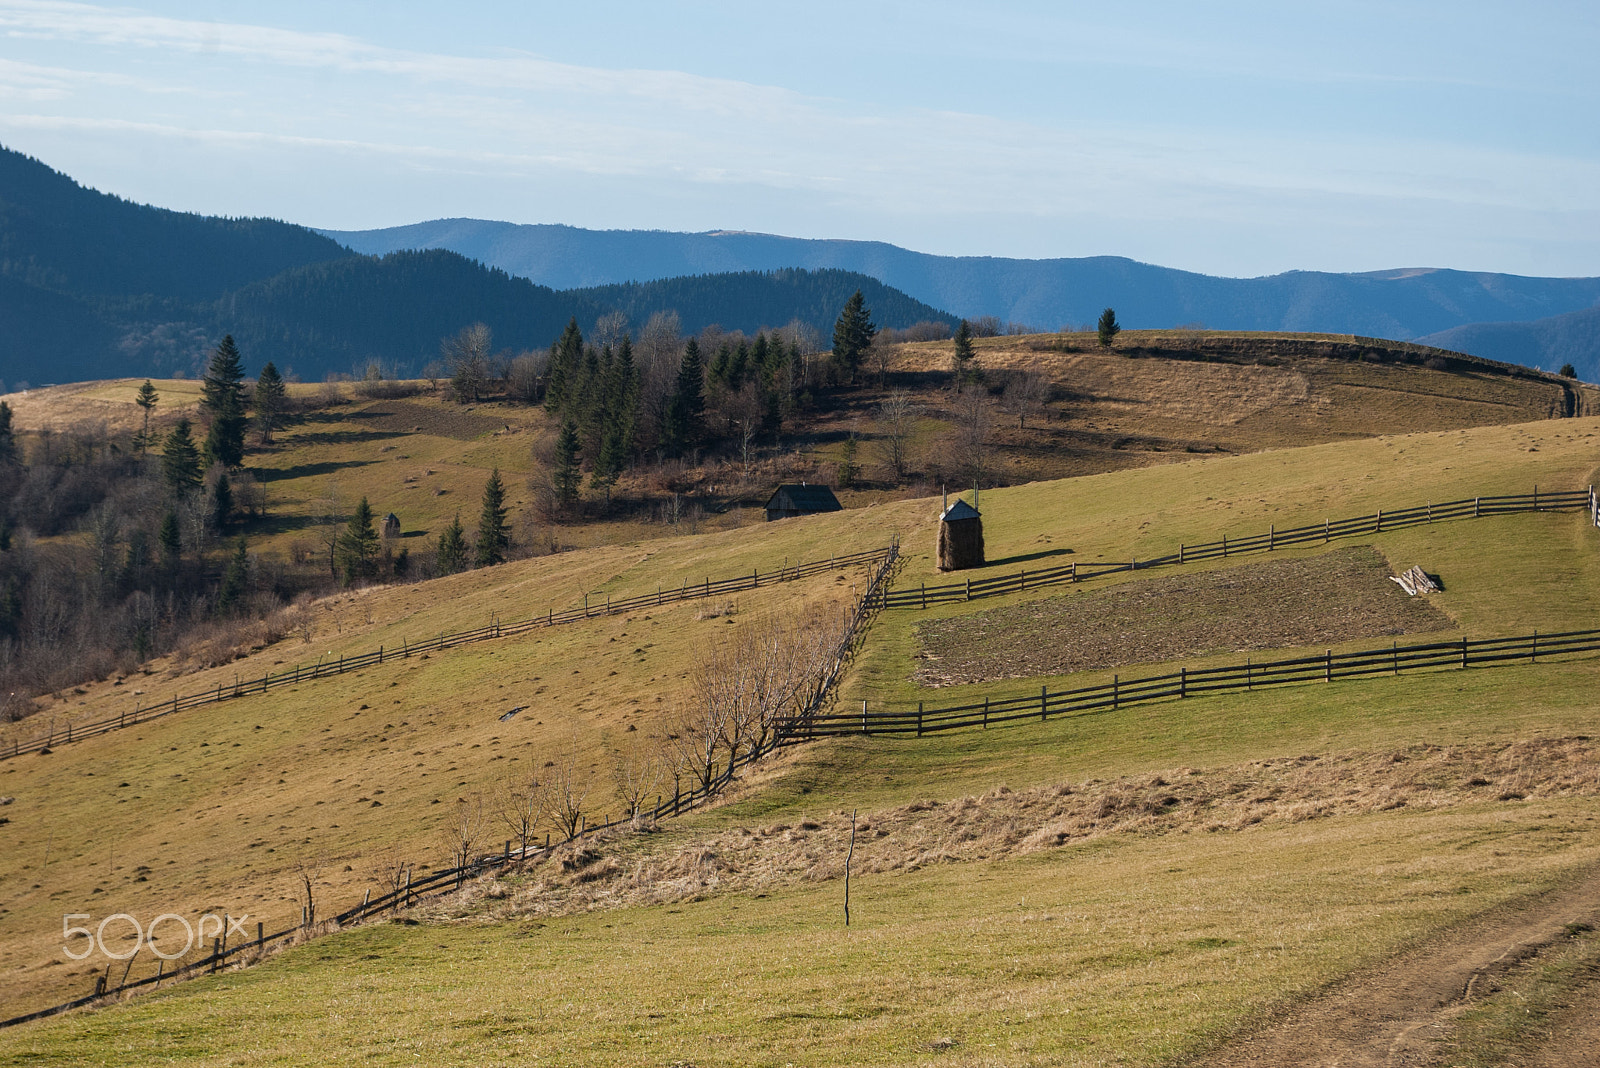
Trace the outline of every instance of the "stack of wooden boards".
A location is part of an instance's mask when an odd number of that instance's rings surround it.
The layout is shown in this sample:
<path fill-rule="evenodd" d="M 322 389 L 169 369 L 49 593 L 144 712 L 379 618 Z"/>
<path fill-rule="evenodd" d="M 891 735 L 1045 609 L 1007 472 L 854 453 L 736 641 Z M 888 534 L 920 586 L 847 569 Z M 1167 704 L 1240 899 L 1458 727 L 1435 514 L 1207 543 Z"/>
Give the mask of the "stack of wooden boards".
<path fill-rule="evenodd" d="M 1418 566 L 1413 566 L 1399 576 L 1391 576 L 1391 581 L 1395 582 L 1411 596 L 1441 591 L 1441 587 Z"/>

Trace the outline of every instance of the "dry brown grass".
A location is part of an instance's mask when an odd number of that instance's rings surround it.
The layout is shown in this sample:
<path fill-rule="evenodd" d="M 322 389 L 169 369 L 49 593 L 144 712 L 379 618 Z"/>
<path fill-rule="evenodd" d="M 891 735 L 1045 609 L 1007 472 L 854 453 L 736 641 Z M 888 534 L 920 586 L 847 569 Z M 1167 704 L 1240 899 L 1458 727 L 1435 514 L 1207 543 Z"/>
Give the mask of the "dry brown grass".
<path fill-rule="evenodd" d="M 1017 792 L 1001 784 L 984 795 L 916 802 L 856 817 L 854 873 L 908 872 L 936 864 L 999 860 L 1112 836 L 1237 833 L 1260 824 L 1291 824 L 1407 808 L 1416 810 L 1600 795 L 1600 752 L 1584 735 L 1486 745 L 1412 745 L 1397 749 L 1288 757 L 1213 768 L 1176 767 L 1154 774 L 1039 786 Z M 703 834 L 663 848 L 650 844 L 651 825 L 568 844 L 528 870 L 526 885 L 514 890 L 493 876 L 434 906 L 430 914 L 439 919 L 485 909 L 498 917 L 561 915 L 598 909 L 682 902 L 717 893 L 758 891 L 840 878 L 852 831 L 849 812 Z"/>

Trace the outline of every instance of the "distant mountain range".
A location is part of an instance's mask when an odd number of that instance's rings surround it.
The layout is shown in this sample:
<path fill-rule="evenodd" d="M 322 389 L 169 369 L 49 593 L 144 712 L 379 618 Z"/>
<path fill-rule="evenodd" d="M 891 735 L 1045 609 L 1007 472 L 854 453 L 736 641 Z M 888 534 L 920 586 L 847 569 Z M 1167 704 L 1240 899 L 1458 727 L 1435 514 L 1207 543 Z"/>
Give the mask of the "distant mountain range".
<path fill-rule="evenodd" d="M 416 372 L 437 356 L 441 339 L 476 321 L 486 321 L 505 350 L 544 348 L 573 316 L 586 329 L 607 312 L 622 311 L 637 329 L 654 311 L 676 311 L 686 332 L 712 325 L 749 332 L 800 320 L 826 338 L 843 300 L 860 287 L 880 327 L 988 316 L 1045 329 L 1089 324 L 1109 305 L 1125 326 L 1329 332 L 1415 340 L 1551 370 L 1571 361 L 1586 379 L 1600 379 L 1600 278 L 1556 279 L 1437 270 L 1402 270 L 1363 274 L 1295 272 L 1254 279 L 1218 278 L 1111 257 L 1041 260 L 932 256 L 874 242 L 817 241 L 735 232 L 592 231 L 569 227 L 449 220 L 365 232 L 318 232 L 277 220 L 213 218 L 144 206 L 83 187 L 38 161 L 0 147 L 0 381 L 41 383 L 196 371 L 223 332 L 235 334 L 252 369 L 269 359 L 309 380 L 378 363 L 396 372 Z"/>
<path fill-rule="evenodd" d="M 0 378 L 8 386 L 198 371 L 222 334 L 233 333 L 252 370 L 273 359 L 281 369 L 315 381 L 329 372 L 358 373 L 372 361 L 394 372 L 418 372 L 439 354 L 441 339 L 478 320 L 492 327 L 498 347 L 513 351 L 547 347 L 574 316 L 586 330 L 607 312 L 621 308 L 640 325 L 656 310 L 677 310 L 686 329 L 699 330 L 714 322 L 729 330 L 784 326 L 796 318 L 826 336 L 840 307 L 860 287 L 881 326 L 905 327 L 922 320 L 957 320 L 869 277 L 836 270 L 758 272 L 561 292 L 444 249 L 362 255 L 306 228 L 272 220 L 203 217 L 140 205 L 88 189 L 30 157 L 0 149 Z"/>
<path fill-rule="evenodd" d="M 403 248 L 447 248 L 519 276 L 554 287 L 590 286 L 704 273 L 799 267 L 843 269 L 871 276 L 926 303 L 967 318 L 990 315 L 1048 330 L 1093 322 L 1105 306 L 1113 306 L 1125 327 L 1163 328 L 1198 322 L 1214 329 L 1330 332 L 1410 340 L 1476 322 L 1540 319 L 1588 308 L 1600 300 L 1600 278 L 1544 278 L 1435 269 L 1406 269 L 1354 274 L 1297 271 L 1251 279 L 1220 278 L 1145 264 L 1118 257 L 1035 260 L 927 255 L 879 242 L 801 239 L 739 232 L 594 231 L 559 225 L 524 225 L 458 218 L 377 230 L 321 232 L 358 251 L 379 254 Z M 1537 362 L 1531 350 L 1520 362 Z"/>

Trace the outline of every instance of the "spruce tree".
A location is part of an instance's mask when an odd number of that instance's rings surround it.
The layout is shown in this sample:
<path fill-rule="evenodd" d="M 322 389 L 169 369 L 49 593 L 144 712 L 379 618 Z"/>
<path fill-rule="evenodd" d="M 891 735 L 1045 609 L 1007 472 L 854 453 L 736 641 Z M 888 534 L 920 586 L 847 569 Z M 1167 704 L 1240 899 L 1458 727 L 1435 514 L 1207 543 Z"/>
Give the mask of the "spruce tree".
<path fill-rule="evenodd" d="M 673 391 L 665 410 L 662 431 L 662 442 L 668 454 L 677 457 L 700 443 L 704 430 L 704 383 L 705 371 L 697 341 L 691 337 L 687 343 Z"/>
<path fill-rule="evenodd" d="M 217 599 L 217 610 L 225 612 L 235 608 L 243 598 L 247 590 L 249 574 L 249 560 L 246 539 L 241 535 L 237 540 L 236 548 L 225 571 Z"/>
<path fill-rule="evenodd" d="M 480 519 L 477 535 L 475 566 L 486 567 L 504 562 L 510 543 L 510 528 L 507 522 L 507 509 L 505 505 L 505 490 L 496 467 L 484 486 Z"/>
<path fill-rule="evenodd" d="M 1103 310 L 1097 324 L 1097 332 L 1099 344 L 1103 347 L 1110 347 L 1121 328 L 1117 321 L 1113 307 L 1108 307 Z"/>
<path fill-rule="evenodd" d="M 140 452 L 145 452 L 151 441 L 149 428 L 151 413 L 159 398 L 158 393 L 148 378 L 139 389 L 136 396 L 135 403 L 143 410 L 143 427 L 136 439 L 136 446 Z"/>
<path fill-rule="evenodd" d="M 582 474 L 579 464 L 580 444 L 576 424 L 569 418 L 563 423 L 556 444 L 554 467 L 552 474 L 558 502 L 563 509 L 569 510 L 578 503 Z"/>
<path fill-rule="evenodd" d="M 436 568 L 440 576 L 452 575 L 465 570 L 467 565 L 467 546 L 459 512 L 457 512 L 451 523 L 439 537 L 436 556 Z"/>
<path fill-rule="evenodd" d="M 962 319 L 954 338 L 954 347 L 952 355 L 952 370 L 957 382 L 962 383 L 968 381 L 976 354 L 973 342 L 971 326 L 968 320 Z"/>
<path fill-rule="evenodd" d="M 565 416 L 572 398 L 572 391 L 583 357 L 583 339 L 575 318 L 570 319 L 560 338 L 552 347 L 548 366 L 545 404 L 547 409 L 555 414 Z"/>
<path fill-rule="evenodd" d="M 164 440 L 162 464 L 164 476 L 168 486 L 174 495 L 180 498 L 186 497 L 200 486 L 202 470 L 200 456 L 191 436 L 191 425 L 188 419 L 180 419 Z"/>
<path fill-rule="evenodd" d="M 233 496 L 229 479 L 225 470 L 219 473 L 212 492 L 211 511 L 213 523 L 218 531 L 225 530 L 230 520 L 233 509 Z"/>
<path fill-rule="evenodd" d="M 336 559 L 347 585 L 375 575 L 380 541 L 374 526 L 373 512 L 367 498 L 362 497 L 344 532 L 340 535 L 336 550 Z"/>
<path fill-rule="evenodd" d="M 241 357 L 232 337 L 227 335 L 214 352 L 202 385 L 201 407 L 209 414 L 211 421 L 203 451 L 207 463 L 221 463 L 230 469 L 242 464 L 245 432 L 247 424 L 242 383 L 244 375 Z"/>
<path fill-rule="evenodd" d="M 161 552 L 162 564 L 170 578 L 175 577 L 181 564 L 182 554 L 181 534 L 177 514 L 169 509 L 164 516 L 158 534 L 157 540 Z"/>
<path fill-rule="evenodd" d="M 836 380 L 842 382 L 853 382 L 878 330 L 871 320 L 870 310 L 866 307 L 862 291 L 858 289 L 844 306 L 834 328 L 832 353 L 830 364 Z"/>
<path fill-rule="evenodd" d="M 258 377 L 254 400 L 257 422 L 263 444 L 271 444 L 273 431 L 277 428 L 286 400 L 286 387 L 274 363 L 269 361 L 262 369 Z"/>
<path fill-rule="evenodd" d="M 15 463 L 18 457 L 13 428 L 13 411 L 7 402 L 0 401 L 0 463 Z"/>

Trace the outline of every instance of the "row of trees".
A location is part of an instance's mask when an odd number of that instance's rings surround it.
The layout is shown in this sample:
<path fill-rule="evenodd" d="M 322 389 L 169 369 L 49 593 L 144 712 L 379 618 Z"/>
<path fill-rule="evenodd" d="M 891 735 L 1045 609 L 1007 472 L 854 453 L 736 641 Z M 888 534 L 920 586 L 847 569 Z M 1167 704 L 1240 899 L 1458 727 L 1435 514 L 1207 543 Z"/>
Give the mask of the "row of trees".
<path fill-rule="evenodd" d="M 657 796 L 711 789 L 737 761 L 769 749 L 782 722 L 815 709 L 837 667 L 848 635 L 848 618 L 841 609 L 814 608 L 787 618 L 771 617 L 750 622 L 730 637 L 705 649 L 694 664 L 686 709 L 655 736 L 633 731 L 613 749 L 608 766 L 595 769 L 574 739 L 563 752 L 529 774 L 503 779 L 487 802 L 481 797 L 460 801 L 455 819 L 447 826 L 447 846 L 457 866 L 473 859 L 497 829 L 521 849 L 532 848 L 547 832 L 560 839 L 571 838 L 596 817 L 594 797 L 606 788 L 628 818 L 652 807 Z"/>

